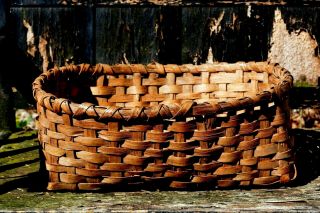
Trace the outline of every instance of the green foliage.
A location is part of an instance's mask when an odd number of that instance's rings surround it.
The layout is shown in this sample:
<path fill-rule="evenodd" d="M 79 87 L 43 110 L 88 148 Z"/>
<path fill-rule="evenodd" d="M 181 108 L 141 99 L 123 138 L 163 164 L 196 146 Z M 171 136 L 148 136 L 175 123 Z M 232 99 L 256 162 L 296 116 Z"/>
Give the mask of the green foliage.
<path fill-rule="evenodd" d="M 16 116 L 16 128 L 19 129 L 35 129 L 35 124 L 36 114 L 35 112 L 22 109 L 18 109 L 15 114 Z"/>
<path fill-rule="evenodd" d="M 25 120 L 21 120 L 23 121 L 16 119 L 16 128 L 18 129 L 22 129 L 27 126 L 28 122 Z"/>
<path fill-rule="evenodd" d="M 306 81 L 297 80 L 294 84 L 295 87 L 313 87 L 316 86 Z"/>

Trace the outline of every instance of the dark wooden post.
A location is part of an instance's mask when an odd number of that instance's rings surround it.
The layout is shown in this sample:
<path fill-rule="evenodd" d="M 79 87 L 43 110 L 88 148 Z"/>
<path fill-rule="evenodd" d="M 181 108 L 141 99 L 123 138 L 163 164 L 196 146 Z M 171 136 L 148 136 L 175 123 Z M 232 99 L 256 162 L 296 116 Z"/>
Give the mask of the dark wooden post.
<path fill-rule="evenodd" d="M 8 82 L 8 79 L 5 78 L 5 72 L 8 72 L 7 68 L 8 66 L 8 60 L 7 56 L 9 51 L 7 43 L 7 34 L 6 30 L 8 17 L 8 6 L 6 0 L 0 0 L 0 140 L 7 138 L 10 134 L 10 132 L 15 128 L 14 115 L 12 106 L 11 95 L 11 88 Z"/>

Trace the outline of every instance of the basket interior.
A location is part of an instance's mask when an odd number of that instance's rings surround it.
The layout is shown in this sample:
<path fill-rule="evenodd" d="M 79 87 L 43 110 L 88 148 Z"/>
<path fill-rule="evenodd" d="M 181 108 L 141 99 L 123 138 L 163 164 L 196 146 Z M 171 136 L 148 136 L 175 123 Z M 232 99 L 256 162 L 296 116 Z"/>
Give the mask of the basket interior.
<path fill-rule="evenodd" d="M 253 70 L 248 71 L 238 70 L 223 72 L 175 73 L 167 73 L 163 74 L 153 73 L 134 73 L 131 75 L 92 75 L 92 73 L 71 73 L 58 75 L 47 84 L 45 90 L 61 98 L 66 98 L 77 103 L 88 102 L 103 106 L 115 105 L 120 107 L 153 106 L 163 102 L 168 102 L 181 103 L 192 100 L 198 103 L 205 103 L 203 102 L 213 103 L 246 97 L 250 97 L 258 93 L 269 90 L 272 85 L 268 72 L 257 72 Z"/>

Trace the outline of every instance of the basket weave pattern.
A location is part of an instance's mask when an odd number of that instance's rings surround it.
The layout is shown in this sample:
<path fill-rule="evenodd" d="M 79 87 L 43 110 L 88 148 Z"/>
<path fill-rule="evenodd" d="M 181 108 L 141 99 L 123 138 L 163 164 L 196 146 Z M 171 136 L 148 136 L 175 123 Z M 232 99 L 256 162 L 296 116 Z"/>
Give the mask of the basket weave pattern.
<path fill-rule="evenodd" d="M 160 187 L 185 188 L 190 189 L 194 187 L 221 187 L 263 185 L 288 182 L 295 177 L 292 146 L 289 134 L 289 111 L 286 94 L 292 85 L 292 77 L 289 72 L 277 65 L 264 62 L 240 63 L 232 64 L 223 63 L 196 65 L 163 65 L 155 63 L 147 65 L 117 65 L 111 66 L 103 64 L 92 66 L 87 64 L 67 66 L 53 69 L 39 76 L 33 84 L 34 96 L 37 101 L 37 108 L 39 115 L 39 138 L 46 160 L 46 167 L 49 172 L 48 190 L 84 190 L 107 189 L 112 185 L 144 184 Z"/>

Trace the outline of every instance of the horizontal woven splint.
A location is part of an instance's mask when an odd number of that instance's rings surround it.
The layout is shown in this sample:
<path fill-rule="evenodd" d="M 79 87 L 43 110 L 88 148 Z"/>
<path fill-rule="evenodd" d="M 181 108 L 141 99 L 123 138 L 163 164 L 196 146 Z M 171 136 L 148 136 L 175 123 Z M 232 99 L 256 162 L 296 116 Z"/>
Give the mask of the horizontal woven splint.
<path fill-rule="evenodd" d="M 278 65 L 265 62 L 239 62 L 234 64 L 222 63 L 195 65 L 163 65 L 156 63 L 147 64 L 115 65 L 98 64 L 94 66 L 88 64 L 72 65 L 53 69 L 40 75 L 34 82 L 33 87 L 34 96 L 37 102 L 39 138 L 43 151 L 49 176 L 48 190 L 107 190 L 115 186 L 126 187 L 132 185 L 150 186 L 162 189 L 168 188 L 191 189 L 211 189 L 217 187 L 233 187 L 259 185 L 284 184 L 295 178 L 296 172 L 294 161 L 292 140 L 289 134 L 290 126 L 289 119 L 290 113 L 287 101 L 288 92 L 292 86 L 293 79 L 289 72 Z"/>

